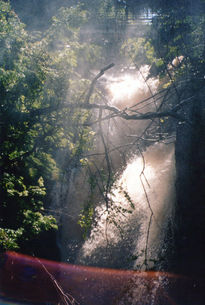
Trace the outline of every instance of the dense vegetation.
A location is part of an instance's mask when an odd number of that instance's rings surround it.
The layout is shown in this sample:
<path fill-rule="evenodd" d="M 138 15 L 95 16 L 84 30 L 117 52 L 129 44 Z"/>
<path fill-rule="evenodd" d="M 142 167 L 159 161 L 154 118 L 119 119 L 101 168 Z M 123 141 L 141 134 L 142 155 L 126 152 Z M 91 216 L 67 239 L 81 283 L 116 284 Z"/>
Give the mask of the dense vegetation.
<path fill-rule="evenodd" d="M 150 119 L 158 122 L 158 136 L 151 135 L 158 142 L 163 136 L 163 132 L 173 132 L 173 122 L 177 134 L 176 157 L 178 175 L 177 182 L 177 190 L 176 249 L 183 240 L 185 250 L 174 251 L 181 263 L 186 252 L 192 257 L 191 249 L 195 247 L 203 254 L 202 238 L 204 227 L 203 218 L 204 212 L 204 155 L 205 147 L 203 134 L 205 121 L 204 115 L 205 25 L 205 1 L 167 1 L 148 1 L 144 3 L 133 1 L 79 1 L 79 5 L 74 6 L 72 1 L 57 1 L 60 7 L 61 3 L 67 7 L 60 9 L 50 21 L 47 15 L 46 24 L 41 20 L 42 31 L 32 31 L 40 28 L 31 22 L 28 32 L 17 15 L 13 12 L 9 2 L 0 0 L 0 93 L 1 97 L 0 128 L 1 135 L 0 156 L 0 196 L 1 200 L 0 213 L 0 241 L 2 250 L 15 250 L 37 253 L 37 242 L 49 237 L 57 228 L 56 220 L 49 210 L 54 185 L 61 185 L 68 181 L 71 170 L 76 167 L 86 166 L 87 160 L 82 157 L 92 146 L 94 134 L 90 126 L 91 116 L 91 108 L 99 109 L 100 95 L 93 91 L 94 87 L 92 69 L 100 69 L 114 61 L 121 64 L 130 62 L 135 65 L 150 64 L 150 76 L 158 76 L 161 81 L 160 89 L 164 93 L 161 106 L 153 113 L 142 117 L 137 113 L 131 117 L 130 112 L 114 112 L 114 114 L 128 120 Z M 152 22 L 139 24 L 139 33 L 126 32 L 127 25 L 132 24 L 145 8 L 152 18 Z M 82 215 L 81 223 L 87 231 L 92 217 L 90 208 L 86 215 Z M 108 176 L 104 181 L 104 191 L 109 192 L 111 179 L 108 172 Z M 61 206 L 65 205 L 66 191 L 61 194 Z M 113 109 L 103 106 L 100 111 L 107 110 L 112 114 Z M 37 17 L 41 9 L 40 4 L 36 6 Z M 16 8 L 22 7 L 21 1 L 16 1 Z M 21 9 L 22 19 L 29 22 Z M 196 213 L 190 215 L 188 211 L 194 208 Z M 109 159 L 107 155 L 107 168 L 109 169 Z M 193 268 L 198 268 L 198 264 L 194 264 Z M 188 257 L 186 263 L 191 264 Z M 47 5 L 42 0 L 41 5 Z"/>
<path fill-rule="evenodd" d="M 86 149 L 87 142 L 89 142 L 89 129 L 81 126 L 89 117 L 86 111 L 79 112 L 65 106 L 65 101 L 69 99 L 73 103 L 81 96 L 86 84 L 85 80 L 80 80 L 77 71 L 80 64 L 79 58 L 85 56 L 85 62 L 95 61 L 95 53 L 99 52 L 91 45 L 83 44 L 79 45 L 78 28 L 84 21 L 86 17 L 85 13 L 76 9 L 60 10 L 58 17 L 54 18 L 50 28 L 43 38 L 35 37 L 25 31 L 24 26 L 16 15 L 11 9 L 9 4 L 1 1 L 0 5 L 1 25 L 1 49 L 0 53 L 1 67 L 1 134 L 1 205 L 0 209 L 1 219 L 1 249 L 22 249 L 27 248 L 27 243 L 40 236 L 43 231 L 57 230 L 57 226 L 54 217 L 45 213 L 45 207 L 49 205 L 50 198 L 48 193 L 55 181 L 63 181 L 67 169 L 79 163 L 81 151 Z M 61 153 L 65 160 L 63 164 L 56 160 L 57 153 Z M 64 19 L 69 18 L 68 24 L 64 23 Z M 33 247 L 29 244 L 31 252 Z"/>
<path fill-rule="evenodd" d="M 1 33 L 0 49 L 1 79 L 1 166 L 0 181 L 1 185 L 0 230 L 1 250 L 17 250 L 31 253 L 40 251 L 39 246 L 39 241 L 49 238 L 57 228 L 56 220 L 48 211 L 51 202 L 53 185 L 68 182 L 71 169 L 80 166 L 84 166 L 86 162 L 82 157 L 82 153 L 89 149 L 92 141 L 93 133 L 88 126 L 90 115 L 87 110 L 76 109 L 72 106 L 79 102 L 87 103 L 90 98 L 88 90 L 89 84 L 88 76 L 91 69 L 101 67 L 106 63 L 105 54 L 102 58 L 102 47 L 108 50 L 110 46 L 104 46 L 104 41 L 97 41 L 96 36 L 92 39 L 89 33 L 84 33 L 84 29 L 89 28 L 94 18 L 95 12 L 93 8 L 88 12 L 88 7 L 84 5 L 66 8 L 61 8 L 43 32 L 27 32 L 24 25 L 20 20 L 7 1 L 0 1 Z M 98 15 L 110 8 L 102 3 Z M 61 205 L 65 204 L 66 191 L 61 196 Z M 111 7 L 111 18 L 115 17 Z"/>

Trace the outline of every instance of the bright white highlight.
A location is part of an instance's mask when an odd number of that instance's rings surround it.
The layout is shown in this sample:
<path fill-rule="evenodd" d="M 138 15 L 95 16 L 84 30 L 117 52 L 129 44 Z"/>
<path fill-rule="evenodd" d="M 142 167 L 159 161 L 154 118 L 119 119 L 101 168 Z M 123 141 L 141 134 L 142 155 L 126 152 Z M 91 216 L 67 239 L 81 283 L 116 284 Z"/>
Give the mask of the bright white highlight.
<path fill-rule="evenodd" d="M 109 85 L 109 89 L 113 98 L 114 102 L 115 100 L 128 99 L 133 98 L 136 93 L 137 90 L 141 90 L 142 85 L 139 79 L 134 79 L 136 78 L 131 75 L 124 75 L 122 78 L 118 79 L 113 78 L 111 84 Z"/>
<path fill-rule="evenodd" d="M 111 103 L 121 109 L 128 107 L 130 107 L 145 98 L 151 96 L 151 91 L 153 95 L 154 94 L 158 85 L 158 79 L 152 79 L 146 80 L 149 72 L 149 66 L 144 66 L 139 69 L 141 70 L 123 74 L 118 77 L 110 77 L 112 76 L 107 77 L 107 89 L 110 94 L 111 98 Z"/>

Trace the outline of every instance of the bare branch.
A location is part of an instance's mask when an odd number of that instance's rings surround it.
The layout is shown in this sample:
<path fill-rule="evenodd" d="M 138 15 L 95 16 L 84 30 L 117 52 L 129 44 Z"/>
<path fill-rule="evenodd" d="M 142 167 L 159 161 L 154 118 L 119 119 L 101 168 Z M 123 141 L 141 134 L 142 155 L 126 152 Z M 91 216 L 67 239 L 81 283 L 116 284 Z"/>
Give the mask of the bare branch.
<path fill-rule="evenodd" d="M 102 113 L 102 109 L 100 109 L 99 116 L 99 121 L 100 135 L 104 148 L 106 162 L 107 166 L 108 174 L 106 186 L 105 191 L 105 200 L 107 209 L 108 211 L 109 204 L 109 200 L 108 195 L 110 191 L 111 183 L 111 176 L 112 170 L 109 155 L 106 143 L 105 142 L 101 121 Z"/>
<path fill-rule="evenodd" d="M 54 277 L 48 270 L 41 260 L 36 257 L 35 258 L 41 266 L 45 272 L 48 276 L 48 277 L 51 281 L 59 296 L 62 302 L 62 304 L 69 305 L 80 305 L 74 298 L 73 296 L 67 293 L 65 293 L 60 285 Z"/>
<path fill-rule="evenodd" d="M 98 79 L 103 75 L 104 75 L 105 71 L 109 70 L 110 69 L 114 66 L 113 62 L 112 64 L 110 64 L 102 69 L 101 70 L 92 81 L 87 95 L 85 99 L 85 104 L 88 104 L 91 96 L 93 92 L 95 85 Z"/>

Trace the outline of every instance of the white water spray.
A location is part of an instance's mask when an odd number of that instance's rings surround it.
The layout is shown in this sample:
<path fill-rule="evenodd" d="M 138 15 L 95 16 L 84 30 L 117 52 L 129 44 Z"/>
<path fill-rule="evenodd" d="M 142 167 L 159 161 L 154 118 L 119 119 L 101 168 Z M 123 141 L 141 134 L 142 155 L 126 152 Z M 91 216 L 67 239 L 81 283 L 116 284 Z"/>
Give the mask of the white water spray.
<path fill-rule="evenodd" d="M 151 93 L 154 94 L 156 90 L 159 83 L 158 79 L 154 78 L 147 79 L 149 72 L 149 65 L 142 66 L 137 72 L 135 67 L 132 67 L 132 69 L 125 73 L 123 72 L 121 76 L 115 77 L 117 76 L 107 76 L 107 84 L 108 82 L 107 88 L 110 95 L 112 105 L 116 106 L 120 109 L 124 109 L 138 104 L 142 100 L 143 100 L 151 95 Z"/>
<path fill-rule="evenodd" d="M 157 144 L 148 149 L 143 155 L 132 158 L 113 188 L 110 195 L 111 207 L 107 210 L 104 204 L 98 206 L 96 213 L 96 220 L 97 226 L 93 227 L 89 238 L 84 244 L 80 252 L 77 262 L 79 263 L 118 268 L 139 268 L 143 269 L 147 267 L 151 268 L 154 261 L 159 259 L 160 254 L 168 223 L 170 221 L 173 211 L 175 171 L 174 162 L 174 149 L 173 145 Z M 133 256 L 136 259 L 132 260 Z"/>
<path fill-rule="evenodd" d="M 173 213 L 175 186 L 174 144 L 168 144 L 158 143 L 148 148 L 146 152 L 142 152 L 128 160 L 126 167 L 122 173 L 118 178 L 109 195 L 110 202 L 108 207 L 104 204 L 99 204 L 96 210 L 95 224 L 91 231 L 90 237 L 86 240 L 77 258 L 77 263 L 116 268 L 128 268 L 141 269 L 152 268 L 157 260 L 158 262 L 163 251 L 163 242 Z M 149 66 L 143 66 L 140 70 L 117 77 L 107 77 L 108 84 L 107 88 L 111 95 L 111 104 L 121 109 L 131 107 L 135 110 L 140 101 L 145 99 L 155 92 L 158 84 L 158 79 L 152 79 L 145 81 L 148 75 Z M 127 133 L 132 129 L 135 133 L 140 135 L 149 122 L 137 122 L 128 123 L 128 128 L 121 128 L 119 134 L 119 130 L 113 130 L 111 124 L 111 133 L 113 143 L 121 136 L 121 144 L 127 140 Z M 141 105 L 143 108 L 142 112 L 155 111 L 157 106 L 152 98 L 148 104 Z M 124 136 L 121 135 L 123 129 Z"/>
<path fill-rule="evenodd" d="M 126 156 L 126 165 L 123 171 L 119 166 L 123 166 L 118 159 L 117 150 L 112 152 L 110 157 L 119 173 L 109 195 L 109 208 L 107 209 L 105 204 L 99 202 L 95 211 L 95 221 L 89 237 L 82 246 L 77 255 L 72 255 L 73 241 L 77 249 L 79 246 L 78 238 L 80 234 L 70 218 L 63 217 L 62 221 L 61 244 L 63 245 L 62 256 L 67 261 L 69 254 L 73 258 L 77 256 L 75 262 L 79 264 L 102 266 L 106 267 L 140 269 L 152 268 L 155 260 L 159 260 L 162 250 L 167 227 L 173 213 L 175 169 L 174 162 L 174 145 L 159 143 L 148 147 L 146 151 L 132 157 Z M 149 97 L 157 91 L 158 80 L 151 78 L 147 84 L 146 80 L 148 73 L 148 69 L 145 65 L 140 71 L 134 71 L 118 77 L 112 76 L 107 76 L 107 88 L 110 93 L 110 104 L 122 109 L 128 107 L 137 108 L 140 101 Z M 110 139 L 107 144 L 110 150 L 115 147 L 124 145 L 130 141 L 129 135 L 140 136 L 142 132 L 148 125 L 150 121 L 139 121 L 127 122 L 117 117 L 114 122 L 104 123 L 104 134 L 109 135 Z M 83 172 L 79 171 L 76 177 L 70 183 L 66 213 L 72 216 L 76 221 L 88 197 L 88 186 L 85 182 L 76 184 L 76 179 L 82 182 Z M 152 99 L 147 103 L 140 103 L 141 112 L 156 111 L 156 102 Z M 103 145 L 98 145 L 97 152 L 103 153 Z M 96 158 L 95 163 L 99 164 L 101 160 Z M 102 151 L 98 151 L 101 147 Z"/>

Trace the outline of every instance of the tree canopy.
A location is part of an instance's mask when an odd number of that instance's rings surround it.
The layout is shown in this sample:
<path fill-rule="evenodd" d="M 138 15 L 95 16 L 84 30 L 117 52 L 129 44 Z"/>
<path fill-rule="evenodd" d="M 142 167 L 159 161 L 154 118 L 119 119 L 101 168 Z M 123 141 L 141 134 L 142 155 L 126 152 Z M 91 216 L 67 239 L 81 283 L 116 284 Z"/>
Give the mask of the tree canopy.
<path fill-rule="evenodd" d="M 82 94 L 86 87 L 86 80 L 79 78 L 78 71 L 81 56 L 85 56 L 85 62 L 95 61 L 95 47 L 86 43 L 79 45 L 78 29 L 86 17 L 84 12 L 77 8 L 65 9 L 60 10 L 58 16 L 53 19 L 50 29 L 45 33 L 45 37 L 36 37 L 26 31 L 18 17 L 11 9 L 8 3 L 0 1 L 1 27 L 0 38 L 1 46 L 0 55 L 1 73 L 0 77 L 1 97 L 1 146 L 0 150 L 1 174 L 0 180 L 1 186 L 1 246 L 5 249 L 17 249 L 26 247 L 26 241 L 40 235 L 42 231 L 57 230 L 55 218 L 44 211 L 50 199 L 48 192 L 56 180 L 62 180 L 66 170 L 79 163 L 81 152 L 85 149 L 90 140 L 90 129 L 81 125 L 89 119 L 89 113 L 85 111 L 79 111 L 65 106 L 65 100 L 69 99 L 74 103 Z M 58 163 L 56 159 L 57 152 L 63 154 L 65 159 L 65 164 Z"/>

